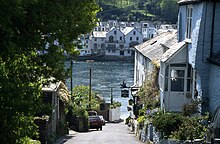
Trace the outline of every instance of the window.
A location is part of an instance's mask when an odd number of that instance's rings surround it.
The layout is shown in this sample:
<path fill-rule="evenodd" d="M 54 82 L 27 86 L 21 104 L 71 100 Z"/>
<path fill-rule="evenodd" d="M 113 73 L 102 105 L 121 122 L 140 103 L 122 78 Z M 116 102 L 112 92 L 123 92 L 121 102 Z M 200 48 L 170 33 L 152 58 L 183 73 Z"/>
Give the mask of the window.
<path fill-rule="evenodd" d="M 139 39 L 139 37 L 136 37 L 137 42 Z"/>
<path fill-rule="evenodd" d="M 94 41 L 97 41 L 97 38 L 95 38 Z"/>
<path fill-rule="evenodd" d="M 183 70 L 173 70 L 175 69 L 171 70 L 171 91 L 176 91 L 183 92 L 184 90 L 184 77 L 185 71 Z"/>
<path fill-rule="evenodd" d="M 114 39 L 115 38 L 111 35 L 109 38 L 109 42 L 112 43 L 113 43 Z"/>
<path fill-rule="evenodd" d="M 122 37 L 120 37 L 120 40 L 122 40 Z"/>
<path fill-rule="evenodd" d="M 130 37 L 130 41 L 132 41 L 132 37 Z"/>
<path fill-rule="evenodd" d="M 105 49 L 105 44 L 101 44 L 101 49 Z"/>
<path fill-rule="evenodd" d="M 97 49 L 97 44 L 95 42 L 94 47 L 94 49 Z"/>
<path fill-rule="evenodd" d="M 114 31 L 114 34 L 117 34 L 117 31 Z"/>
<path fill-rule="evenodd" d="M 193 8 L 192 5 L 188 5 L 190 6 L 187 6 L 187 13 L 186 28 L 186 38 L 191 39 L 191 35 L 192 25 L 192 12 Z"/>
<path fill-rule="evenodd" d="M 136 35 L 136 31 L 133 31 L 133 35 Z"/>

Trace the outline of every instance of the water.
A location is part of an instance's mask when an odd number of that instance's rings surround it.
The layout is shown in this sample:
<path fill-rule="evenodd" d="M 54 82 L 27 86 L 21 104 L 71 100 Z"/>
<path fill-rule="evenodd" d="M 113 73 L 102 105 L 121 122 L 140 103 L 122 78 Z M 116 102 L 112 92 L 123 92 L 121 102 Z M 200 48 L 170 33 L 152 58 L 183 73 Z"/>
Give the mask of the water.
<path fill-rule="evenodd" d="M 130 94 L 129 98 L 121 98 L 121 90 L 120 85 L 123 81 L 123 79 L 126 83 L 128 87 L 129 86 L 133 85 L 134 69 L 134 64 L 129 62 L 82 62 L 74 61 L 73 66 L 73 87 L 77 85 L 84 85 L 88 86 L 89 84 L 89 69 L 91 68 L 92 72 L 91 76 L 92 80 L 92 91 L 97 92 L 101 94 L 105 100 L 106 102 L 110 103 L 111 89 L 110 87 L 113 87 L 112 96 L 113 94 L 113 100 L 116 101 L 121 102 L 122 105 L 120 109 L 121 109 L 121 118 L 124 119 L 129 116 L 128 110 L 127 112 L 128 100 L 132 97 Z M 67 79 L 67 85 L 70 91 L 70 79 Z M 66 61 L 66 66 L 69 67 L 70 65 L 70 61 Z"/>

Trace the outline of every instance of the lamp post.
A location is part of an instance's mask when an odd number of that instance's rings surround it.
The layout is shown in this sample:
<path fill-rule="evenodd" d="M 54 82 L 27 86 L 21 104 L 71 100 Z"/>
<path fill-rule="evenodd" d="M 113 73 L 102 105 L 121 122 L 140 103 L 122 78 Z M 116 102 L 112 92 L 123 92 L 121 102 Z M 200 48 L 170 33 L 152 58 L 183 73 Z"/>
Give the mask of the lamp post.
<path fill-rule="evenodd" d="M 133 97 L 133 104 L 134 102 L 133 108 L 133 112 L 136 118 L 137 118 L 138 114 L 138 98 L 137 93 L 139 89 L 138 87 L 131 87 L 131 94 Z"/>
<path fill-rule="evenodd" d="M 89 78 L 89 108 L 91 111 L 91 69 L 90 67 Z"/>
<path fill-rule="evenodd" d="M 71 87 L 71 97 L 72 95 L 72 91 L 73 87 L 72 82 L 73 84 L 73 77 L 72 79 L 73 75 L 73 60 L 71 60 L 71 83 L 70 81 L 71 85 L 70 83 Z"/>

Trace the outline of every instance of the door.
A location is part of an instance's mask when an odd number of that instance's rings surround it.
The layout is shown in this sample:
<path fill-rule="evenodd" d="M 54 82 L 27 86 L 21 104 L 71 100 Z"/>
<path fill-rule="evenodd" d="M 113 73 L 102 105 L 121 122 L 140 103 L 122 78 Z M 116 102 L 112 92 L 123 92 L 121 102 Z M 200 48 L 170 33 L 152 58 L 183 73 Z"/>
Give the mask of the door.
<path fill-rule="evenodd" d="M 169 106 L 171 111 L 182 111 L 182 107 L 185 102 L 186 86 L 187 73 L 186 68 L 176 67 L 170 67 L 170 76 L 171 78 L 169 80 L 168 87 L 170 94 L 169 93 L 170 98 L 169 102 L 170 102 Z"/>

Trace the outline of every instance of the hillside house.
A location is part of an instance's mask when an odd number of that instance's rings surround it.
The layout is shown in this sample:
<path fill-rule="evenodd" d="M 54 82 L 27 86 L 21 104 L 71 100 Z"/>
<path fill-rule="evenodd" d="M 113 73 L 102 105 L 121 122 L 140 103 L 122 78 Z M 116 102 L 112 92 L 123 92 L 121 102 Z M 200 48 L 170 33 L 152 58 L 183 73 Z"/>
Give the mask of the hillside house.
<path fill-rule="evenodd" d="M 136 46 L 134 46 L 135 50 L 135 54 L 134 81 L 134 85 L 138 87 L 142 86 L 143 82 L 144 83 L 146 76 L 147 76 L 152 73 L 153 69 L 155 65 L 153 64 L 159 64 L 160 62 L 160 60 L 165 50 L 164 45 L 165 43 L 169 42 L 170 45 L 177 42 L 177 34 L 174 32 L 165 32 L 143 43 Z"/>
<path fill-rule="evenodd" d="M 180 42 L 184 41 L 187 42 L 188 58 L 188 63 L 192 66 L 194 75 L 193 74 L 193 79 L 192 83 L 194 84 L 192 94 L 193 98 L 201 98 L 203 102 L 201 106 L 203 112 L 209 112 L 213 113 L 219 105 L 220 101 L 220 69 L 219 65 L 220 43 L 219 38 L 220 40 L 220 26 L 219 28 L 220 20 L 220 2 L 216 0 L 180 0 L 179 3 L 179 23 L 178 21 L 179 29 L 179 36 L 178 41 Z M 198 97 L 196 91 L 196 96 L 194 92 L 195 90 L 198 91 Z"/>
<path fill-rule="evenodd" d="M 219 65 L 220 53 L 220 42 L 218 41 L 220 38 L 220 30 L 219 26 L 220 20 L 220 3 L 216 1 L 212 0 L 180 0 L 179 3 L 178 26 L 178 43 L 170 47 L 167 47 L 167 51 L 163 55 L 161 60 L 160 81 L 161 101 L 161 105 L 162 109 L 169 111 L 182 111 L 182 106 L 187 103 L 193 100 L 201 99 L 203 101 L 199 107 L 201 113 L 208 112 L 213 113 L 219 105 L 220 101 L 220 69 Z"/>
<path fill-rule="evenodd" d="M 91 48 L 91 54 L 94 55 L 103 55 L 105 54 L 106 44 L 105 45 L 106 40 L 106 36 L 107 32 L 103 31 L 93 31 L 91 37 L 91 46 L 90 44 Z"/>

